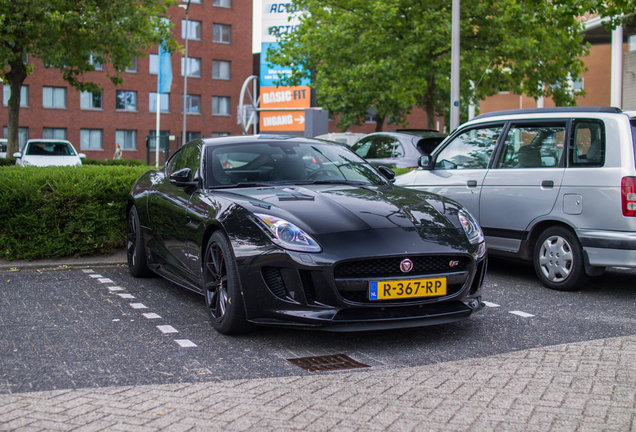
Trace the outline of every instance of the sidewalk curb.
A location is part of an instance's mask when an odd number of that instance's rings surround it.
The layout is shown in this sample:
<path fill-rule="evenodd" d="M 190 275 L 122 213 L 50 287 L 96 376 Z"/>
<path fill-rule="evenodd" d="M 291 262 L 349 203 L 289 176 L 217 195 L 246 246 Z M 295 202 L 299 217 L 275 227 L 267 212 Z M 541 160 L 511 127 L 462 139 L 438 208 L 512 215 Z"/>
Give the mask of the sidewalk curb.
<path fill-rule="evenodd" d="M 25 270 L 64 267 L 107 265 L 123 265 L 127 264 L 126 249 L 119 249 L 114 254 L 108 255 L 95 255 L 80 257 L 71 256 L 65 257 L 49 258 L 30 261 L 22 260 L 16 260 L 12 261 L 4 259 L 0 259 L 0 271 L 7 271 L 14 269 Z"/>

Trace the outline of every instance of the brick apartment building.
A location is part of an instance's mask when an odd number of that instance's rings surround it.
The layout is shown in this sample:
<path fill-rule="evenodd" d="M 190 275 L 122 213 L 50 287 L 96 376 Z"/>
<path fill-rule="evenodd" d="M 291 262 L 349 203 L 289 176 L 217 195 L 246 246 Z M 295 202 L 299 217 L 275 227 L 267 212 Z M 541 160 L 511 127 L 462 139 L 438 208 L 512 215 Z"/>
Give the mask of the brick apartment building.
<path fill-rule="evenodd" d="M 69 140 L 76 149 L 92 159 L 108 159 L 114 156 L 116 142 L 122 146 L 124 159 L 146 160 L 146 137 L 156 133 L 157 62 L 158 47 L 154 47 L 146 57 L 138 57 L 135 65 L 122 74 L 125 82 L 116 88 L 107 78 L 104 65 L 102 70 L 88 73 L 85 79 L 98 83 L 104 92 L 100 95 L 79 92 L 65 83 L 57 69 L 45 69 L 39 59 L 29 58 L 36 71 L 25 80 L 22 92 L 20 115 L 20 146 L 30 138 L 60 138 Z M 253 73 L 252 36 L 252 2 L 245 0 L 191 0 L 188 17 L 188 70 L 186 108 L 187 116 L 187 139 L 241 133 L 236 111 L 243 82 Z M 183 121 L 182 106 L 185 62 L 181 53 L 173 53 L 172 58 L 173 81 L 170 93 L 161 96 L 161 134 L 170 136 L 170 154 L 180 145 Z M 183 46 L 186 38 L 185 9 L 175 6 L 169 9 L 168 14 L 173 24 L 173 37 Z M 3 137 L 7 136 L 7 105 L 11 90 L 4 85 L 4 104 L 0 108 L 0 119 L 4 126 Z"/>

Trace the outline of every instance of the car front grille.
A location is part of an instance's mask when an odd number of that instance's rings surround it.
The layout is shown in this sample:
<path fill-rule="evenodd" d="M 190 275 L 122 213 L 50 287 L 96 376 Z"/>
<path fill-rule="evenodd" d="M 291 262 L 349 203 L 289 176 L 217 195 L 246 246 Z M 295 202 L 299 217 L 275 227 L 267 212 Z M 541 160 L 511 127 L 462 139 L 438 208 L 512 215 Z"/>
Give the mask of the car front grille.
<path fill-rule="evenodd" d="M 343 262 L 336 265 L 334 269 L 334 277 L 337 291 L 344 300 L 357 303 L 384 303 L 370 300 L 368 296 L 369 282 L 373 280 L 384 280 L 392 278 L 400 279 L 409 278 L 413 279 L 426 277 L 430 275 L 437 277 L 447 277 L 447 291 L 446 296 L 459 292 L 463 287 L 469 275 L 469 267 L 472 261 L 469 257 L 457 255 L 433 255 L 429 256 L 408 256 L 413 264 L 411 272 L 405 273 L 400 270 L 400 264 L 407 256 L 381 258 L 375 258 Z M 391 300 L 398 303 L 413 302 L 413 298 Z"/>
<path fill-rule="evenodd" d="M 372 278 L 383 277 L 406 276 L 406 274 L 400 270 L 400 263 L 407 257 L 403 257 L 377 258 L 344 262 L 335 266 L 334 275 L 335 279 L 352 278 Z M 420 276 L 428 274 L 452 272 L 465 271 L 469 260 L 467 257 L 463 256 L 420 256 L 408 257 L 413 263 L 413 268 L 407 275 Z"/>

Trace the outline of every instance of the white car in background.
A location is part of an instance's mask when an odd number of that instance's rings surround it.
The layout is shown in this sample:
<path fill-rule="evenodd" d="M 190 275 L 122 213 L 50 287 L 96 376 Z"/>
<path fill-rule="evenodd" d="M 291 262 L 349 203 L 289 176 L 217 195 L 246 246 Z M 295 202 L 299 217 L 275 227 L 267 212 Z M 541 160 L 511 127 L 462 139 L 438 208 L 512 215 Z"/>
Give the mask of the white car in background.
<path fill-rule="evenodd" d="M 0 158 L 6 158 L 7 144 L 7 139 L 0 139 Z"/>
<path fill-rule="evenodd" d="M 337 142 L 346 144 L 351 147 L 354 144 L 363 137 L 368 134 L 359 133 L 345 132 L 343 133 L 330 133 L 317 136 L 314 138 Z"/>
<path fill-rule="evenodd" d="M 78 154 L 71 143 L 65 140 L 47 139 L 33 139 L 28 140 L 21 152 L 17 152 L 13 154 L 17 165 L 26 166 L 82 166 L 81 159 L 87 157 L 82 153 Z"/>

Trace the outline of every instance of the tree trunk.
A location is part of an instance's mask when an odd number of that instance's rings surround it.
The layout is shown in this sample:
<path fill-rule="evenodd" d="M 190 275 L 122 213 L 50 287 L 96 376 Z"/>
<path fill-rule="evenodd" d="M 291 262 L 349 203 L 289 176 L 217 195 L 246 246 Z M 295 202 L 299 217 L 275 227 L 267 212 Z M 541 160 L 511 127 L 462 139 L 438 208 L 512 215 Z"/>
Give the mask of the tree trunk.
<path fill-rule="evenodd" d="M 383 131 L 383 127 L 386 116 L 387 115 L 381 116 L 378 114 L 376 114 L 376 125 L 375 132 L 381 132 Z"/>
<path fill-rule="evenodd" d="M 20 104 L 21 88 L 23 83 L 27 76 L 27 69 L 22 56 L 19 56 L 9 64 L 11 68 L 10 72 L 6 74 L 6 78 L 9 84 L 11 91 L 11 95 L 8 102 L 8 125 L 7 129 L 8 133 L 7 152 L 7 157 L 12 158 L 14 152 L 19 151 L 19 120 Z"/>
<path fill-rule="evenodd" d="M 431 130 L 436 129 L 435 112 L 435 77 L 432 75 L 427 78 L 427 87 L 425 97 L 425 109 L 427 117 L 427 128 Z"/>

